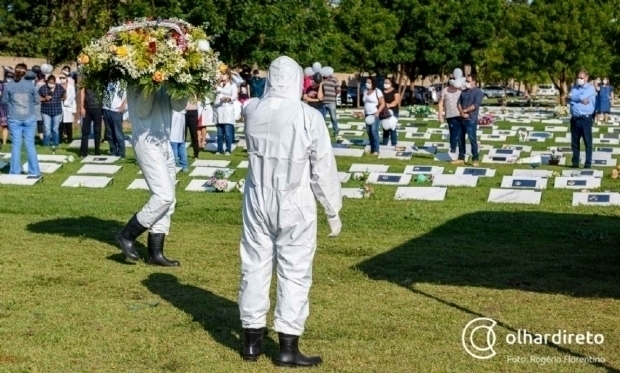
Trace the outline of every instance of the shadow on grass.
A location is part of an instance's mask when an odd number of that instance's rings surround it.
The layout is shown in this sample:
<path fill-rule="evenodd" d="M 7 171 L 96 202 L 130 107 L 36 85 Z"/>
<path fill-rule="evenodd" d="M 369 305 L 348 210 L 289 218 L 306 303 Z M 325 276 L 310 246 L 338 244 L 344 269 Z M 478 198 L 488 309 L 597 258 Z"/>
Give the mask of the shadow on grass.
<path fill-rule="evenodd" d="M 525 291 L 589 298 L 609 298 L 620 299 L 620 254 L 616 232 L 620 218 L 600 215 L 558 214 L 539 212 L 508 212 L 486 211 L 461 216 L 436 228 L 425 235 L 405 243 L 391 250 L 360 263 L 355 267 L 372 279 L 388 281 L 475 317 L 484 317 L 484 315 L 451 302 L 415 289 L 415 284 L 421 283 L 501 289 L 521 289 Z M 549 343 L 548 346 L 564 353 L 579 357 L 584 357 L 564 347 Z M 593 364 L 614 373 L 620 371 L 604 364 Z M 516 333 L 516 328 L 498 321 L 505 328 Z"/>
<path fill-rule="evenodd" d="M 243 342 L 243 331 L 240 325 L 239 309 L 237 303 L 215 294 L 210 291 L 194 286 L 180 283 L 175 275 L 159 273 L 154 273 L 141 283 L 151 292 L 159 296 L 170 303 L 178 309 L 192 316 L 193 320 L 198 323 L 210 334 L 213 339 L 222 345 L 234 351 L 241 353 Z M 278 349 L 277 344 L 267 336 L 264 340 L 265 355 L 274 357 Z"/>
<path fill-rule="evenodd" d="M 113 220 L 105 220 L 89 216 L 85 216 L 74 218 L 61 218 L 37 222 L 28 225 L 27 230 L 32 233 L 57 235 L 65 237 L 84 239 L 90 239 L 116 247 L 115 237 L 118 232 L 124 227 L 124 223 Z M 136 264 L 126 260 L 125 256 L 121 252 L 108 256 L 107 259 L 123 264 L 129 265 Z M 140 242 L 136 242 L 136 247 L 142 258 L 146 256 L 146 248 Z"/>

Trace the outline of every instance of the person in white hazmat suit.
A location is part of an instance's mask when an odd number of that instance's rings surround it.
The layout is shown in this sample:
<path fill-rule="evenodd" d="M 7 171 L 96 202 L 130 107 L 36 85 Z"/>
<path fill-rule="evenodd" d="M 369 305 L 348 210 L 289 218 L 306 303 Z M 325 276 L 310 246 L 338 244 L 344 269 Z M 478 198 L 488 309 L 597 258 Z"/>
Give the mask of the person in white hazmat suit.
<path fill-rule="evenodd" d="M 270 308 L 269 293 L 273 267 L 277 264 L 277 298 L 274 327 L 279 334 L 280 350 L 274 362 L 282 366 L 315 366 L 322 362 L 321 357 L 306 357 L 298 350 L 298 341 L 309 313 L 309 292 L 312 281 L 312 265 L 317 243 L 317 210 L 315 196 L 324 207 L 331 230 L 330 237 L 339 235 L 342 225 L 338 214 L 342 205 L 341 188 L 329 133 L 321 113 L 302 102 L 303 74 L 301 67 L 291 58 L 283 56 L 273 61 L 269 69 L 264 93 L 261 98 L 250 101 L 244 108 L 246 140 L 249 163 L 244 192 L 243 207 L 243 231 L 240 246 L 242 276 L 239 303 L 241 321 L 245 332 L 243 359 L 255 362 L 263 352 L 262 341 L 266 326 L 266 316 Z"/>
<path fill-rule="evenodd" d="M 117 234 L 116 239 L 123 253 L 131 260 L 141 259 L 134 246 L 135 240 L 143 233 L 148 230 L 148 255 L 145 261 L 150 264 L 171 267 L 180 265 L 178 261 L 168 260 L 163 254 L 165 237 L 169 232 L 171 219 L 175 206 L 176 167 L 174 154 L 170 142 L 170 135 L 173 111 L 183 111 L 187 105 L 188 99 L 175 100 L 170 98 L 165 87 L 150 95 L 145 95 L 137 88 L 127 87 L 128 113 L 132 128 L 133 147 L 135 155 L 151 194 L 150 198 L 145 206 L 131 218 L 122 231 Z"/>

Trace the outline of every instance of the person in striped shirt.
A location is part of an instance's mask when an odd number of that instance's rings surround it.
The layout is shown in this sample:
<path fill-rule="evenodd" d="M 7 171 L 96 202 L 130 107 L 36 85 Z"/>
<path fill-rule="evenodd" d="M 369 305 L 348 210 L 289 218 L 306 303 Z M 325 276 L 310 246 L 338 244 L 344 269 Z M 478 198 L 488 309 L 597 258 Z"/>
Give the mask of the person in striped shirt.
<path fill-rule="evenodd" d="M 323 115 L 329 113 L 332 125 L 334 137 L 338 136 L 339 129 L 336 111 L 336 106 L 337 98 L 340 93 L 340 85 L 338 79 L 333 76 L 333 69 L 328 67 L 323 69 L 322 74 L 324 79 L 323 84 Z"/>

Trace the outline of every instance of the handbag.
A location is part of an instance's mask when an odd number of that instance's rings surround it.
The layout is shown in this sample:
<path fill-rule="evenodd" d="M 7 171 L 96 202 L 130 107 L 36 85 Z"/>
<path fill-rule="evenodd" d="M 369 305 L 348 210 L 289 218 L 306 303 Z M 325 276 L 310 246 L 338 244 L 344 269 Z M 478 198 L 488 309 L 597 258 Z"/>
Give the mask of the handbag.
<path fill-rule="evenodd" d="M 383 109 L 379 112 L 379 118 L 380 120 L 384 120 L 389 118 L 393 115 L 390 112 L 390 111 L 386 104 Z M 378 94 L 375 88 L 375 92 L 378 102 L 379 100 Z M 380 105 L 377 105 L 377 109 L 379 106 Z"/>

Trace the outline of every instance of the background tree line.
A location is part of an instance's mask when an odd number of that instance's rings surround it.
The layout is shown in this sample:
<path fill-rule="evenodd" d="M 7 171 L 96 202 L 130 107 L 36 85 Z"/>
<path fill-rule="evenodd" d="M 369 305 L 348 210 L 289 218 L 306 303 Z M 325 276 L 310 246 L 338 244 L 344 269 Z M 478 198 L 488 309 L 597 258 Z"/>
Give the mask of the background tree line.
<path fill-rule="evenodd" d="M 73 61 L 83 46 L 104 33 L 110 27 L 132 18 L 143 16 L 156 18 L 179 17 L 197 25 L 205 24 L 208 32 L 214 36 L 214 47 L 221 53 L 221 59 L 233 65 L 254 64 L 264 67 L 278 55 L 287 54 L 306 66 L 317 60 L 334 67 L 335 71 L 380 73 L 413 78 L 444 74 L 459 66 L 470 65 L 486 82 L 505 83 L 514 79 L 529 85 L 544 82 L 553 82 L 563 94 L 579 68 L 588 68 L 594 76 L 609 75 L 613 82 L 620 83 L 620 0 L 343 0 L 337 1 L 315 0 L 0 0 L 0 54 L 27 57 L 44 57 L 54 64 Z"/>

